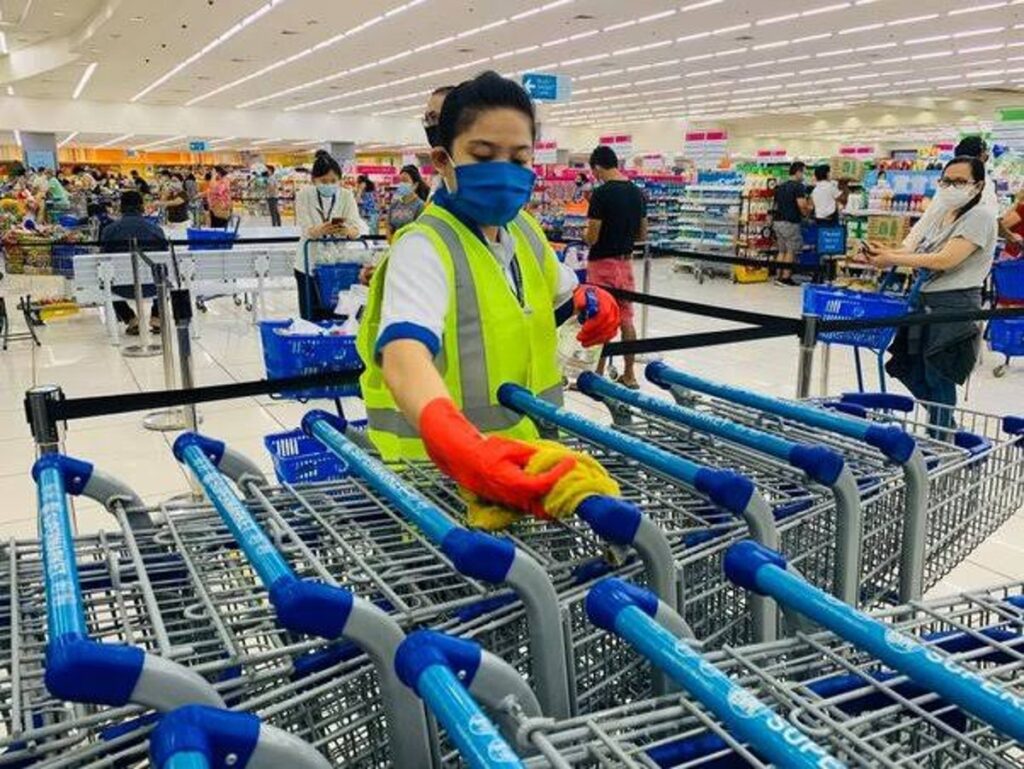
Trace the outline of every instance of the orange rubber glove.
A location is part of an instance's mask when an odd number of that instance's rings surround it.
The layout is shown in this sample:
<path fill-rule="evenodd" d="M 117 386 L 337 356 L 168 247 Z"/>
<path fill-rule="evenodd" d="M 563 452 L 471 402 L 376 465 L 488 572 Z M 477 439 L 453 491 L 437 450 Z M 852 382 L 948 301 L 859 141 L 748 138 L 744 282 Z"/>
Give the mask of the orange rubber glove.
<path fill-rule="evenodd" d="M 573 295 L 574 311 L 578 314 L 582 327 L 576 337 L 585 348 L 611 341 L 619 332 L 620 316 L 618 304 L 612 295 L 599 287 L 584 284 L 577 287 Z"/>
<path fill-rule="evenodd" d="M 419 431 L 429 455 L 439 469 L 462 486 L 484 499 L 538 516 L 544 516 L 543 499 L 557 481 L 574 467 L 576 461 L 569 457 L 550 470 L 535 475 L 525 472 L 526 464 L 538 449 L 525 443 L 496 436 L 485 436 L 461 413 L 449 398 L 437 398 L 424 407 L 420 419 Z"/>

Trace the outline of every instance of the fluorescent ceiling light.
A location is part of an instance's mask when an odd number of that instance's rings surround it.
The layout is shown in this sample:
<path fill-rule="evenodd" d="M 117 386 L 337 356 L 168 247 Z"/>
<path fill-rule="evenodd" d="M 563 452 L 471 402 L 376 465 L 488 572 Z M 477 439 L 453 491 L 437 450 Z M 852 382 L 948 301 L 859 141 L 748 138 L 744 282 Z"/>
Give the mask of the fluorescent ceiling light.
<path fill-rule="evenodd" d="M 830 5 L 814 8 L 801 12 L 800 16 L 804 17 L 817 15 L 843 9 L 850 7 L 851 3 L 849 2 L 843 2 Z"/>
<path fill-rule="evenodd" d="M 935 13 L 909 17 L 907 17 L 886 22 L 886 26 L 898 26 L 932 20 L 939 17 L 939 14 Z"/>
<path fill-rule="evenodd" d="M 954 39 L 959 39 L 984 35 L 996 34 L 1005 30 L 1006 27 L 999 26 L 1001 27 L 995 27 L 958 32 L 953 35 Z"/>
<path fill-rule="evenodd" d="M 762 19 L 755 22 L 756 25 L 760 26 L 774 24 L 794 19 L 799 17 L 800 13 L 789 13 L 783 15 Z"/>
<path fill-rule="evenodd" d="M 1006 6 L 1008 3 L 1004 1 L 1002 2 L 991 2 L 975 6 L 955 9 L 948 12 L 947 16 L 956 16 L 960 15 L 980 12 Z"/>
<path fill-rule="evenodd" d="M 98 66 L 98 62 L 91 62 L 86 68 L 76 86 L 72 95 L 72 100 L 77 100 L 92 77 Z"/>
<path fill-rule="evenodd" d="M 267 2 L 255 11 L 246 16 L 226 31 L 208 43 L 204 47 L 181 62 L 169 71 L 131 98 L 129 102 L 135 102 L 142 98 L 221 45 L 229 40 L 277 6 L 281 4 L 286 0 L 267 0 Z"/>
<path fill-rule="evenodd" d="M 124 142 L 135 134 L 128 133 L 117 137 L 113 139 L 103 143 L 95 145 L 100 148 L 114 146 Z"/>
<path fill-rule="evenodd" d="M 270 139 L 265 139 L 251 142 L 252 146 L 258 146 L 278 143 L 282 143 L 285 141 L 280 138 L 274 138 Z"/>
<path fill-rule="evenodd" d="M 179 135 L 173 137 L 148 143 L 143 145 L 137 145 L 132 149 L 139 150 L 143 150 L 168 144 L 179 142 L 187 138 L 187 135 Z"/>
<path fill-rule="evenodd" d="M 6 87 L 6 94 L 9 96 L 15 96 L 15 91 L 13 86 L 9 84 Z"/>
<path fill-rule="evenodd" d="M 880 22 L 843 29 L 837 33 L 841 36 L 879 29 L 883 27 L 883 23 Z"/>
<path fill-rule="evenodd" d="M 57 144 L 57 147 L 60 148 L 64 147 L 79 135 L 79 131 L 75 131 L 70 134 Z"/>
<path fill-rule="evenodd" d="M 232 142 L 237 140 L 237 137 L 231 136 L 212 140 L 206 142 L 207 146 L 211 146 L 217 144 Z"/>

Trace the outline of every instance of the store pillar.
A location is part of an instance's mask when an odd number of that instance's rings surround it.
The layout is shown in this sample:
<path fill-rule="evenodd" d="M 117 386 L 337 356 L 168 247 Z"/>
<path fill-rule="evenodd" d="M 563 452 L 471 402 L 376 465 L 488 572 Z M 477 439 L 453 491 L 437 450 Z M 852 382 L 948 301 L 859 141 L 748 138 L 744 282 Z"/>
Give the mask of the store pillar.
<path fill-rule="evenodd" d="M 45 133 L 21 131 L 23 159 L 26 166 L 33 168 L 45 167 L 57 170 L 57 142 L 56 135 L 52 133 Z"/>

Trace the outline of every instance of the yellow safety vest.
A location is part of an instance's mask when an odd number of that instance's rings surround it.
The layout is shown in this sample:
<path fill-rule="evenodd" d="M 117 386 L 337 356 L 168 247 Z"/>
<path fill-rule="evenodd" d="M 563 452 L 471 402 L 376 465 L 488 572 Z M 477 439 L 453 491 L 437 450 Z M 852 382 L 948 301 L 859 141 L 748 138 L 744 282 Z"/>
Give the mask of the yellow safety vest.
<path fill-rule="evenodd" d="M 554 321 L 554 299 L 558 292 L 559 270 L 557 259 L 537 222 L 524 211 L 507 227 L 515 242 L 515 257 L 522 284 L 523 304 L 510 287 L 502 267 L 481 239 L 443 207 L 431 203 L 419 218 L 398 234 L 419 233 L 429 238 L 443 264 L 450 288 L 441 349 L 433 360 L 455 404 L 481 432 L 522 439 L 537 438 L 537 431 L 531 420 L 501 406 L 496 392 L 503 383 L 513 382 L 554 403 L 562 403 L 562 376 L 556 361 L 556 329 Z M 369 436 L 385 461 L 428 458 L 415 426 L 408 424 L 386 384 L 375 349 L 379 332 L 385 278 L 389 261 L 386 257 L 374 274 L 358 337 L 358 349 L 367 368 L 360 381 L 369 419 Z"/>

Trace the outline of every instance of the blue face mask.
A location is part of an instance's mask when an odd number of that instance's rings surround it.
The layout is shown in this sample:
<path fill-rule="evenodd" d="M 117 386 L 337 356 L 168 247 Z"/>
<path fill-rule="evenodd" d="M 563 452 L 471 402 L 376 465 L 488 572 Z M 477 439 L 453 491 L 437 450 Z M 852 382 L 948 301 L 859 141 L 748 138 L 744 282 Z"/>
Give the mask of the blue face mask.
<path fill-rule="evenodd" d="M 337 184 L 317 184 L 316 188 L 319 194 L 323 197 L 332 198 L 337 194 Z"/>
<path fill-rule="evenodd" d="M 401 197 L 404 197 L 412 193 L 413 189 L 411 184 L 406 182 L 401 182 L 396 185 L 396 194 Z"/>
<path fill-rule="evenodd" d="M 495 225 L 502 226 L 513 220 L 530 199 L 536 176 L 530 168 L 504 161 L 492 161 L 455 166 L 456 191 L 450 194 L 450 204 L 453 212 L 481 225 Z"/>

